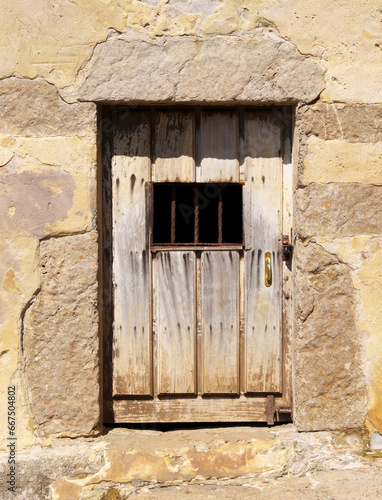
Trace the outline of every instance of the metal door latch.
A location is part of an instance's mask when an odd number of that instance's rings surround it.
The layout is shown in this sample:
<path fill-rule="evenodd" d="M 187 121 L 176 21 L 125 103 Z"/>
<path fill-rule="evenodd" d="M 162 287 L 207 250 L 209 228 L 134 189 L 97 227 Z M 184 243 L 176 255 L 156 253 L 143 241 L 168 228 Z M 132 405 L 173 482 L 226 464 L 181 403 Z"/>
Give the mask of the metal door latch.
<path fill-rule="evenodd" d="M 265 252 L 265 286 L 269 288 L 272 284 L 272 256 L 270 252 Z"/>
<path fill-rule="evenodd" d="M 290 259 L 292 255 L 293 251 L 293 246 L 291 241 L 289 235 L 284 235 L 282 236 L 283 256 L 283 260 L 285 261 Z"/>
<path fill-rule="evenodd" d="M 267 395 L 267 424 L 270 426 L 274 425 L 275 421 L 278 422 L 289 422 L 293 421 L 293 409 L 292 405 L 290 406 L 275 406 L 275 399 L 273 395 Z"/>

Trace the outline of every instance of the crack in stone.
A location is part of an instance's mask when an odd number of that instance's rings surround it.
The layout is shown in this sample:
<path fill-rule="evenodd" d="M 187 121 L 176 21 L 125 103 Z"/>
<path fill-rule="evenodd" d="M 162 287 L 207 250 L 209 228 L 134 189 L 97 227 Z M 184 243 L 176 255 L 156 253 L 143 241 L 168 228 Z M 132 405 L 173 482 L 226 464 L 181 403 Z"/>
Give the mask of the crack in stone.
<path fill-rule="evenodd" d="M 20 316 L 20 321 L 21 325 L 20 330 L 20 341 L 19 362 L 19 366 L 21 370 L 22 383 L 25 387 L 23 396 L 25 400 L 31 420 L 35 423 L 32 410 L 32 405 L 28 389 L 29 385 L 27 380 L 25 366 L 26 366 L 25 351 L 24 347 L 25 325 L 25 319 L 26 315 L 31 308 L 37 300 L 38 296 L 41 291 L 41 282 L 40 284 L 22 310 Z"/>
<path fill-rule="evenodd" d="M 325 252 L 332 256 L 336 258 L 339 264 L 342 264 L 346 266 L 350 271 L 354 271 L 356 269 L 352 267 L 351 267 L 349 263 L 345 262 L 341 257 L 340 255 L 335 252 L 332 252 L 328 250 L 325 246 L 315 241 L 313 242 L 314 241 L 310 242 L 313 243 L 318 246 L 322 248 Z"/>
<path fill-rule="evenodd" d="M 21 325 L 21 354 L 24 359 L 24 327 L 25 317 L 29 309 L 33 306 L 37 299 L 39 294 L 41 291 L 41 285 L 40 285 L 33 294 L 29 301 L 26 304 L 22 310 L 20 315 Z"/>
<path fill-rule="evenodd" d="M 72 231 L 69 233 L 64 232 L 55 234 L 50 234 L 40 238 L 40 241 L 47 241 L 51 239 L 55 239 L 73 236 L 81 235 L 90 233 L 94 231 L 95 229 L 93 228 L 89 230 L 83 230 L 76 232 L 77 231 Z"/>

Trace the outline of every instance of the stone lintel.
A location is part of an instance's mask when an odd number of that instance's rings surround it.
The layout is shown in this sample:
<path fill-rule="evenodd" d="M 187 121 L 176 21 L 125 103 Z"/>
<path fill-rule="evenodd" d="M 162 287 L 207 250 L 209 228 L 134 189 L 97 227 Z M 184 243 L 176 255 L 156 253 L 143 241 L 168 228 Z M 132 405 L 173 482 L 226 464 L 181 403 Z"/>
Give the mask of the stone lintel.
<path fill-rule="evenodd" d="M 91 61 L 84 71 L 87 76 L 78 93 L 79 100 L 87 101 L 141 104 L 156 103 L 265 104 L 281 104 L 308 103 L 317 98 L 324 87 L 324 68 L 315 58 L 301 54 L 293 44 L 280 37 L 275 31 L 262 29 L 250 37 L 219 36 L 200 39 L 195 37 L 164 38 L 148 41 L 140 40 L 130 41 L 112 38 L 98 46 Z"/>

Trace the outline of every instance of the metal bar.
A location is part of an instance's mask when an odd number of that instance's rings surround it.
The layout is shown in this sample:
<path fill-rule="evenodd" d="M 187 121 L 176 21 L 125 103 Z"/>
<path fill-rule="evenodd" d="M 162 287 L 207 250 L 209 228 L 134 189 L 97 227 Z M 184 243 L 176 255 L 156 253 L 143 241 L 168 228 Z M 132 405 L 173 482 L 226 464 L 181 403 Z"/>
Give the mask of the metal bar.
<path fill-rule="evenodd" d="M 219 192 L 218 209 L 218 243 L 221 244 L 223 240 L 222 229 L 222 223 L 223 209 L 222 192 L 222 188 L 219 184 L 218 188 Z"/>
<path fill-rule="evenodd" d="M 194 191 L 195 191 L 194 215 L 194 243 L 198 245 L 199 239 L 199 188 L 200 187 L 196 186 Z"/>
<path fill-rule="evenodd" d="M 172 191 L 171 210 L 171 243 L 174 244 L 176 236 L 175 231 L 176 211 L 176 187 L 175 183 L 172 187 Z"/>
<path fill-rule="evenodd" d="M 267 398 L 267 424 L 271 426 L 275 425 L 274 424 L 275 405 L 274 404 L 274 396 L 272 395 L 268 395 Z"/>
<path fill-rule="evenodd" d="M 282 406 L 278 407 L 277 411 L 278 413 L 282 413 L 291 414 L 292 412 L 292 408 L 290 407 L 280 407 Z"/>
<path fill-rule="evenodd" d="M 219 251 L 239 251 L 243 250 L 243 245 L 237 244 L 208 244 L 204 244 L 196 245 L 192 243 L 176 243 L 172 244 L 171 243 L 167 244 L 160 244 L 152 245 L 150 248 L 152 252 L 167 251 L 193 251 L 191 250 L 200 251 L 206 251 L 210 250 Z"/>

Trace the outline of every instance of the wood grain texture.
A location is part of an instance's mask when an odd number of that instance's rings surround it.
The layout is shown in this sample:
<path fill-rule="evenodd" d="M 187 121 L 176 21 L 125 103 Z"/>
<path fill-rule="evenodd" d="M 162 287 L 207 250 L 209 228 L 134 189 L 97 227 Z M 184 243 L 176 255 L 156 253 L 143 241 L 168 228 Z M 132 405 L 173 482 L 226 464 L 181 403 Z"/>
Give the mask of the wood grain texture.
<path fill-rule="evenodd" d="M 116 126 L 114 142 L 114 155 L 112 161 L 113 221 L 113 266 L 114 312 L 113 367 L 113 394 L 146 395 L 151 394 L 151 329 L 150 306 L 150 257 L 148 243 L 148 230 L 146 222 L 146 207 L 145 184 L 150 178 L 150 133 L 148 116 L 139 112 L 130 112 L 125 119 Z"/>
<path fill-rule="evenodd" d="M 202 381 L 204 394 L 239 394 L 239 386 L 239 257 L 238 252 L 211 252 L 202 253 L 201 277 L 202 335 Z"/>
<path fill-rule="evenodd" d="M 153 181 L 158 182 L 195 182 L 194 137 L 194 112 L 190 111 L 167 111 L 158 111 L 154 114 L 153 135 L 154 139 L 153 164 Z"/>
<path fill-rule="evenodd" d="M 293 275 L 292 271 L 293 267 L 293 254 L 289 259 L 285 260 L 282 265 L 283 281 L 283 298 L 282 302 L 283 306 L 282 318 L 283 330 L 283 359 L 282 363 L 283 375 L 283 400 L 280 404 L 286 406 L 292 406 L 293 388 L 292 377 L 293 369 L 292 365 L 293 359 Z M 293 142 L 295 139 L 296 152 L 298 149 L 298 142 L 299 140 L 297 130 L 295 130 L 295 138 L 293 136 L 293 126 L 294 116 L 291 112 L 291 108 L 284 107 L 284 111 L 283 150 L 283 235 L 289 235 L 293 244 L 293 202 L 294 180 L 294 164 L 298 165 L 298 159 L 294 162 L 292 156 Z"/>
<path fill-rule="evenodd" d="M 112 308 L 113 285 L 112 278 L 112 256 L 113 252 L 112 247 L 113 243 L 112 238 L 112 198 L 111 161 L 113 154 L 113 137 L 112 130 L 108 129 L 106 132 L 101 126 L 99 132 L 102 136 L 101 138 L 102 146 L 102 151 L 98 150 L 98 154 L 102 153 L 102 164 L 99 158 L 98 169 L 99 178 L 98 187 L 98 208 L 100 255 L 100 271 L 99 275 L 100 281 L 100 322 L 102 342 L 102 375 L 103 403 L 102 407 L 103 413 L 103 421 L 113 421 L 112 395 L 113 391 L 112 358 L 113 325 Z M 101 123 L 111 123 L 112 117 L 111 110 L 107 107 L 101 109 L 99 118 Z"/>
<path fill-rule="evenodd" d="M 267 422 L 266 405 L 266 398 L 242 398 L 200 398 L 148 400 L 120 400 L 114 402 L 114 408 L 116 420 L 121 423 L 138 422 L 245 422 L 257 421 L 262 422 Z"/>
<path fill-rule="evenodd" d="M 292 295 L 292 270 L 282 259 L 281 235 L 290 233 L 292 225 L 293 173 L 290 136 L 281 134 L 280 112 L 257 110 L 201 111 L 159 110 L 114 112 L 114 144 L 112 150 L 112 204 L 113 256 L 111 285 L 114 291 L 113 362 L 113 398 L 106 420 L 118 422 L 170 422 L 267 421 L 265 393 L 276 394 L 275 403 L 286 406 L 291 404 L 292 345 L 291 340 L 292 301 L 286 298 Z M 151 181 L 151 169 L 156 182 L 243 182 L 243 214 L 245 251 L 234 246 L 195 248 L 185 245 L 170 250 L 164 245 L 149 249 L 151 204 L 145 184 Z M 264 254 L 270 251 L 272 263 L 272 285 L 266 288 Z M 104 157 L 111 157 L 106 147 Z M 106 189 L 103 197 L 110 196 Z"/>
<path fill-rule="evenodd" d="M 281 320 L 281 265 L 282 261 L 281 250 L 282 220 L 282 162 L 280 157 L 281 139 L 281 132 L 278 120 L 272 113 L 260 113 L 256 114 L 247 114 L 245 121 L 246 182 L 245 207 L 244 211 L 246 240 L 245 267 L 246 292 L 245 339 L 245 392 L 281 392 L 281 355 L 282 343 Z M 265 252 L 270 252 L 272 264 L 272 284 L 269 288 L 265 284 Z"/>
<path fill-rule="evenodd" d="M 238 112 L 234 111 L 215 112 L 211 111 L 202 111 L 200 115 L 199 127 L 197 128 L 196 143 L 197 167 L 197 182 L 238 182 L 240 177 L 239 168 L 239 144 L 238 140 L 239 127 Z"/>
<path fill-rule="evenodd" d="M 195 321 L 195 259 L 194 252 L 160 252 L 157 257 L 155 282 L 157 299 L 157 314 L 158 374 L 159 394 L 194 394 L 196 390 L 195 383 L 196 370 L 195 347 L 196 340 Z"/>

